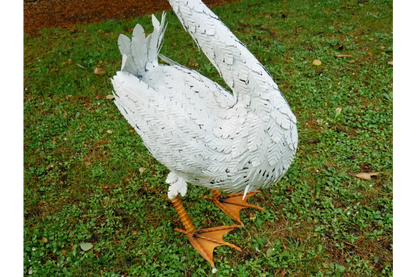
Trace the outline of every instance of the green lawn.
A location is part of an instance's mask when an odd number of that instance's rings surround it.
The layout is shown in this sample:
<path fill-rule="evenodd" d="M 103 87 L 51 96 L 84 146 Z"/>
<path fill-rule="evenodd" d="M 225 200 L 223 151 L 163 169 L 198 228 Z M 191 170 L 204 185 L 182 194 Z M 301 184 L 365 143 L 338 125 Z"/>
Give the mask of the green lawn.
<path fill-rule="evenodd" d="M 298 119 L 299 147 L 294 163 L 280 183 L 249 199 L 251 203 L 260 205 L 266 212 L 245 209 L 241 215 L 246 227 L 224 237 L 244 250 L 242 254 L 227 247 L 216 248 L 214 255 L 218 276 L 392 276 L 392 116 L 392 66 L 388 62 L 393 61 L 392 0 L 375 0 L 317 1 L 311 0 L 275 1 L 244 0 L 237 3 L 216 7 L 212 9 L 267 68 L 285 96 Z M 212 268 L 192 247 L 182 233 L 174 232 L 172 228 L 183 227 L 167 195 L 166 168 L 150 156 L 140 139 L 107 96 L 113 91 L 110 79 L 122 65 L 117 43 L 119 33 L 130 35 L 136 23 L 141 23 L 148 33 L 152 31 L 150 15 L 125 21 L 111 21 L 62 29 L 44 29 L 39 36 L 25 35 L 24 40 L 24 204 L 24 273 L 39 276 L 209 276 Z M 167 12 L 168 25 L 161 53 L 223 84 L 218 74 L 179 23 L 174 14 Z M 210 202 L 199 197 L 210 193 L 206 189 L 190 185 L 184 203 L 197 228 L 233 224 L 232 220 Z M 369 180 L 354 177 L 360 172 L 380 172 Z M 105 74 L 94 74 L 95 67 L 105 70 Z M 314 60 L 320 60 L 322 65 L 313 65 Z"/>

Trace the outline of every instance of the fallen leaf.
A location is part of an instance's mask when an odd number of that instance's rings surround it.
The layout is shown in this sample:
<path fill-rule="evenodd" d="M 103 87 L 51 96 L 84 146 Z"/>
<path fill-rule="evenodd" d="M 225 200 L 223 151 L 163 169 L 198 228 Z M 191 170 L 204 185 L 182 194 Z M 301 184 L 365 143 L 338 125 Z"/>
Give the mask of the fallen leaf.
<path fill-rule="evenodd" d="M 391 61 L 387 63 L 390 65 L 393 65 L 393 61 Z"/>
<path fill-rule="evenodd" d="M 339 54 L 341 55 L 335 55 L 335 57 L 342 58 L 347 57 L 351 57 L 351 55 Z"/>
<path fill-rule="evenodd" d="M 144 173 L 146 169 L 144 167 L 140 167 L 142 168 L 139 168 L 139 172 L 142 173 Z"/>
<path fill-rule="evenodd" d="M 308 142 L 314 144 L 315 144 L 319 142 L 319 140 L 310 139 L 309 137 Z"/>
<path fill-rule="evenodd" d="M 102 69 L 97 67 L 96 69 L 95 67 L 94 73 L 98 75 L 101 75 L 105 73 L 106 72 Z"/>
<path fill-rule="evenodd" d="M 83 251 L 87 251 L 91 249 L 93 246 L 91 243 L 81 243 L 80 246 Z"/>
<path fill-rule="evenodd" d="M 110 130 L 107 130 L 108 135 L 109 134 L 110 134 L 114 133 Z"/>
<path fill-rule="evenodd" d="M 319 60 L 314 60 L 313 63 L 313 65 L 318 66 L 319 66 L 323 63 Z"/>
<path fill-rule="evenodd" d="M 355 60 L 350 60 L 350 63 L 355 63 Z"/>
<path fill-rule="evenodd" d="M 62 249 L 61 252 L 62 255 L 65 255 L 67 251 L 64 249 Z"/>
<path fill-rule="evenodd" d="M 375 177 L 380 173 L 378 172 L 373 172 L 369 173 L 360 173 L 353 175 L 361 179 L 370 180 L 373 178 L 371 177 Z"/>
<path fill-rule="evenodd" d="M 337 107 L 335 110 L 335 117 L 337 117 L 341 114 L 342 108 L 341 107 Z"/>
<path fill-rule="evenodd" d="M 84 165 L 87 166 L 91 165 L 91 162 L 85 162 Z"/>
<path fill-rule="evenodd" d="M 369 172 L 371 170 L 372 166 L 370 164 L 366 163 L 362 164 L 361 163 L 360 168 L 361 172 Z"/>
<path fill-rule="evenodd" d="M 277 275 L 282 276 L 282 277 L 286 276 L 286 273 L 284 269 L 279 269 L 277 273 Z"/>
<path fill-rule="evenodd" d="M 249 219 L 251 220 L 255 220 L 256 218 L 255 214 L 251 213 L 249 215 Z"/>
<path fill-rule="evenodd" d="M 48 241 L 48 239 L 44 237 L 43 237 L 39 240 L 45 243 L 49 242 Z"/>
<path fill-rule="evenodd" d="M 107 95 L 106 98 L 107 99 L 109 99 L 110 100 L 115 98 L 114 95 L 110 94 L 111 95 Z"/>

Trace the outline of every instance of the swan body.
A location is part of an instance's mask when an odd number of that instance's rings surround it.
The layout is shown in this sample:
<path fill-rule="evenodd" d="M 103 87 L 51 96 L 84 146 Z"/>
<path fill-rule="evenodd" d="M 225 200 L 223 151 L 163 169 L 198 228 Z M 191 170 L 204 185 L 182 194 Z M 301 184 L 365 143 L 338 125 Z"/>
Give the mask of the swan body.
<path fill-rule="evenodd" d="M 186 30 L 215 67 L 227 84 L 232 90 L 232 94 L 219 85 L 195 71 L 180 65 L 167 58 L 161 57 L 170 64 L 164 65 L 157 63 L 165 29 L 165 13 L 160 22 L 152 16 L 154 31 L 146 37 L 143 29 L 139 24 L 134 28 L 132 40 L 121 34 L 118 41 L 123 60 L 121 69 L 112 80 L 115 92 L 115 103 L 120 111 L 137 132 L 152 155 L 170 170 L 166 182 L 170 184 L 168 194 L 171 200 L 179 194 L 185 196 L 188 183 L 231 193 L 236 192 L 248 193 L 255 190 L 268 187 L 280 179 L 288 169 L 294 158 L 298 142 L 296 119 L 287 102 L 267 71 L 260 63 L 220 20 L 216 15 L 199 0 L 168 0 L 171 6 Z"/>

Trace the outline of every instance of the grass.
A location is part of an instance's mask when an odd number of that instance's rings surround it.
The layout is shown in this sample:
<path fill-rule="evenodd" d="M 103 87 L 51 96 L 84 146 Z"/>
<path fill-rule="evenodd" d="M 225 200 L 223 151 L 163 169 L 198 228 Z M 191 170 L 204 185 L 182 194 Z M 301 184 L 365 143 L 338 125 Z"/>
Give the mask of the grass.
<path fill-rule="evenodd" d="M 335 1 L 273 1 L 245 0 L 212 9 L 248 47 L 270 72 L 297 116 L 300 140 L 297 156 L 285 177 L 275 186 L 250 200 L 266 209 L 265 213 L 252 210 L 242 210 L 245 229 L 227 235 L 225 239 L 243 248 L 242 254 L 223 246 L 214 251 L 218 276 L 392 276 L 392 66 L 387 63 L 392 60 L 392 1 Z M 24 110 L 24 218 L 24 273 L 38 276 L 210 276 L 211 267 L 191 246 L 183 235 L 172 230 L 182 226 L 167 196 L 166 168 L 150 156 L 140 139 L 107 96 L 112 90 L 110 79 L 120 67 L 121 61 L 117 46 L 118 33 L 130 34 L 136 23 L 142 24 L 147 32 L 152 31 L 150 15 L 125 21 L 111 21 L 62 29 L 43 29 L 40 36 L 25 35 Z M 176 17 L 170 11 L 166 17 L 169 23 L 161 53 L 223 84 L 222 80 L 180 25 Z M 190 185 L 184 203 L 197 228 L 233 224 L 219 209 L 200 197 L 209 193 L 206 189 Z M 362 172 L 381 172 L 371 180 L 359 179 L 353 175 Z M 93 247 L 85 252 L 80 246 L 89 242 Z M 104 69 L 106 74 L 93 74 L 96 67 Z M 313 66 L 313 60 L 321 60 L 321 66 Z M 337 58 L 341 54 L 351 57 Z"/>

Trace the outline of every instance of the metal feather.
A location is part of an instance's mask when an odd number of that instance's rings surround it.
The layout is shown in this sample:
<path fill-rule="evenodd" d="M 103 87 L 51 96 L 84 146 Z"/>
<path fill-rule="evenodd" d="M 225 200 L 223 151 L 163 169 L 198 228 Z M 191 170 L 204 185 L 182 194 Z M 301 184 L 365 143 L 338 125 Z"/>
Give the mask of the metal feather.
<path fill-rule="evenodd" d="M 177 194 L 186 195 L 187 183 L 230 192 L 248 192 L 269 186 L 279 180 L 288 169 L 295 156 L 298 140 L 295 116 L 271 76 L 261 64 L 218 18 L 214 13 L 199 0 L 169 0 L 170 5 L 184 27 L 217 70 L 228 86 L 232 89 L 232 94 L 218 84 L 194 71 L 160 54 L 166 27 L 164 12 L 160 21 L 152 15 L 153 32 L 146 37 L 144 30 L 139 24 L 134 28 L 132 40 L 123 35 L 119 35 L 118 44 L 123 57 L 121 70 L 112 79 L 116 105 L 122 114 L 137 132 L 152 155 L 171 171 L 166 181 L 169 185 L 168 195 L 172 200 Z M 158 55 L 169 64 L 165 65 L 158 64 Z"/>
<path fill-rule="evenodd" d="M 121 55 L 130 55 L 131 53 L 130 44 L 131 40 L 126 36 L 122 34 L 120 34 L 118 38 L 118 44 Z"/>

